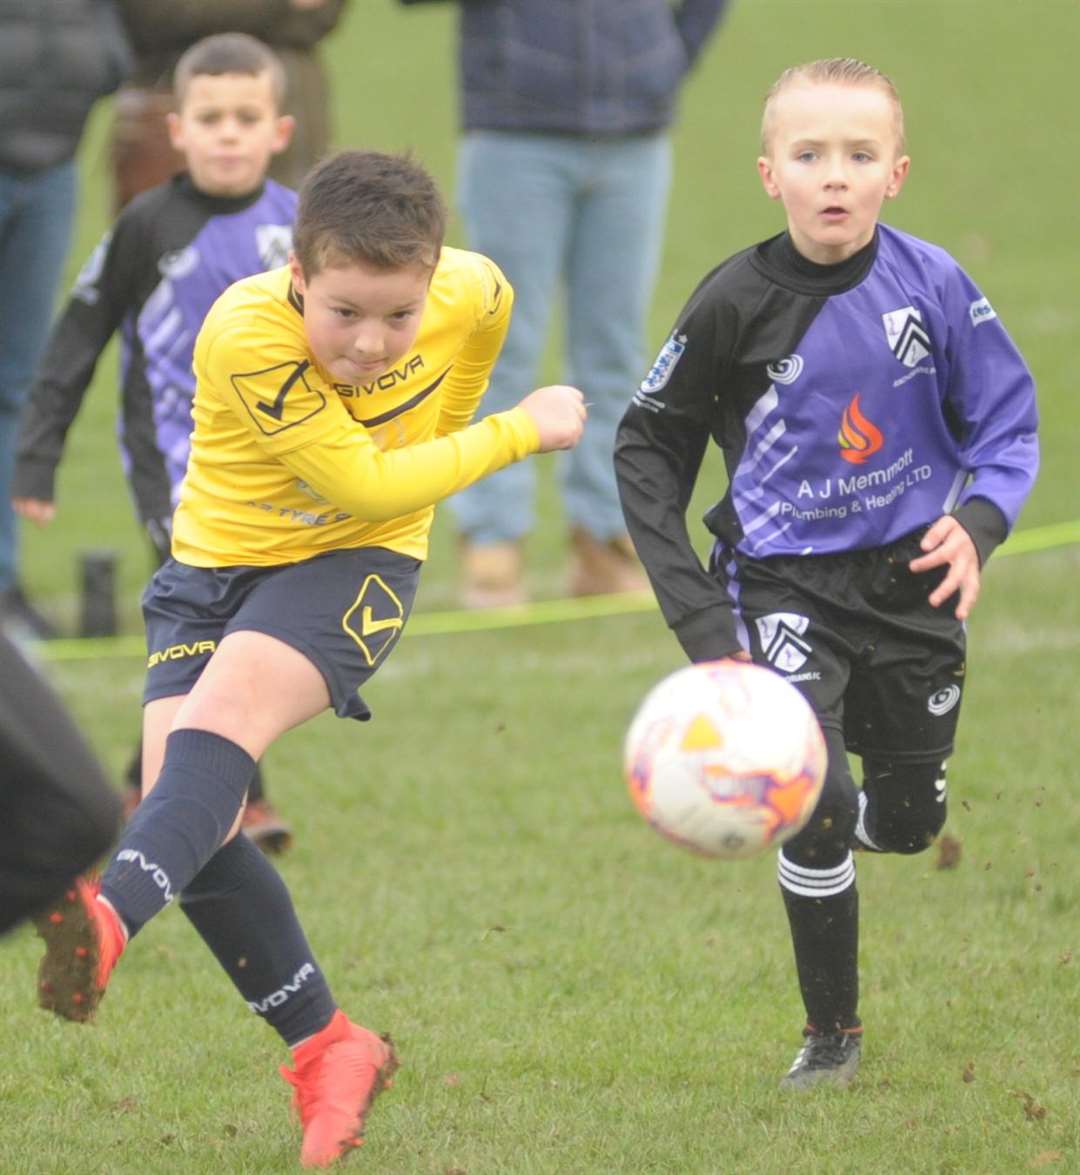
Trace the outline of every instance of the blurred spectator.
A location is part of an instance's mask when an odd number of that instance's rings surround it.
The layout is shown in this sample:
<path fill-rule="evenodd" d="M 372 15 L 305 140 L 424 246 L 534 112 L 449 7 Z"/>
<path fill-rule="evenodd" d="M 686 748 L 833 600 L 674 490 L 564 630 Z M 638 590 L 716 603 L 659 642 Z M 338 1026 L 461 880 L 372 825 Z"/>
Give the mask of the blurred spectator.
<path fill-rule="evenodd" d="M 133 74 L 116 98 L 112 147 L 115 211 L 119 211 L 134 195 L 160 183 L 184 168 L 184 161 L 170 143 L 165 116 L 173 109 L 172 74 L 177 60 L 192 44 L 210 34 L 233 31 L 250 33 L 272 47 L 287 72 L 285 107 L 297 122 L 289 148 L 274 159 L 270 177 L 287 186 L 297 188 L 308 169 L 327 151 L 330 139 L 329 92 L 318 43 L 337 26 L 348 0 L 117 0 L 137 58 Z"/>
<path fill-rule="evenodd" d="M 55 635 L 51 625 L 26 599 L 19 582 L 16 520 L 8 498 L 19 416 L 50 329 L 54 302 L 70 243 L 76 196 L 75 156 L 90 109 L 99 97 L 116 90 L 129 68 L 130 58 L 124 34 L 109 0 L 0 0 L 0 622 L 23 635 L 46 637 Z"/>
<path fill-rule="evenodd" d="M 583 390 L 591 407 L 583 441 L 561 460 L 560 481 L 571 549 L 569 592 L 580 595 L 645 588 L 646 582 L 627 535 L 615 487 L 612 456 L 616 424 L 645 371 L 645 322 L 661 247 L 671 172 L 670 128 L 680 87 L 729 0 L 461 0 L 459 64 L 463 133 L 459 156 L 458 197 L 470 247 L 493 258 L 502 268 L 518 295 L 508 336 L 480 414 L 504 411 L 532 384 L 545 346 L 553 303 L 562 284 L 566 289 L 566 379 Z M 461 535 L 464 604 L 477 607 L 517 603 L 524 599 L 522 538 L 533 528 L 534 463 L 522 462 L 478 483 L 451 501 Z"/>

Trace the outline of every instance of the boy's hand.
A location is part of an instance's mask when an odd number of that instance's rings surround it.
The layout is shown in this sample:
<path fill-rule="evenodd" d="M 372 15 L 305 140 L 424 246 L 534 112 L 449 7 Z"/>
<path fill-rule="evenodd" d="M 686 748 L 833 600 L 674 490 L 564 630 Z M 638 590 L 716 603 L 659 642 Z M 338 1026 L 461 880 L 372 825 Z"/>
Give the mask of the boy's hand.
<path fill-rule="evenodd" d="M 580 390 L 566 385 L 551 385 L 537 389 L 524 398 L 518 406 L 527 411 L 536 425 L 540 439 L 540 452 L 573 448 L 581 438 L 587 416 L 584 398 Z"/>
<path fill-rule="evenodd" d="M 953 516 L 945 515 L 937 520 L 922 538 L 920 545 L 925 554 L 911 561 L 908 568 L 915 574 L 948 565 L 948 571 L 943 580 L 928 597 L 929 603 L 936 608 L 957 592 L 961 595 L 954 615 L 961 620 L 967 620 L 979 594 L 981 579 L 977 551 L 969 534 Z"/>
<path fill-rule="evenodd" d="M 30 498 L 12 498 L 12 507 L 16 514 L 39 526 L 44 526 L 50 523 L 55 517 L 56 511 L 55 502 Z"/>

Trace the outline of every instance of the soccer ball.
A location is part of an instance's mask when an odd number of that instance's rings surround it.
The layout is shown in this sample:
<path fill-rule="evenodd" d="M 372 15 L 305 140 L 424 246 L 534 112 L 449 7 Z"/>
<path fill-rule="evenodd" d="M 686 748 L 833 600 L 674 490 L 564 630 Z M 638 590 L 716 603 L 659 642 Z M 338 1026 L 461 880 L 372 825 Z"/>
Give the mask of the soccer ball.
<path fill-rule="evenodd" d="M 788 840 L 806 824 L 820 795 L 826 770 L 826 749 L 821 729 L 809 704 L 795 688 L 773 671 L 746 662 L 727 660 L 690 665 L 665 677 L 644 698 L 629 727 L 624 746 L 624 774 L 634 803 L 652 826 L 669 839 L 707 856 L 730 859 L 747 857 Z"/>

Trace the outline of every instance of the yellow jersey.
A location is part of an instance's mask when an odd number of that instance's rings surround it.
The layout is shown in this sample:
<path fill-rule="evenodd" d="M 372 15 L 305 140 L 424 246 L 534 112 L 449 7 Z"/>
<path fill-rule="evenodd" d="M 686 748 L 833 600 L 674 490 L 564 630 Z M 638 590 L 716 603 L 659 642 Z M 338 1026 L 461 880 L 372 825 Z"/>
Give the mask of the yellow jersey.
<path fill-rule="evenodd" d="M 506 333 L 514 294 L 493 262 L 475 253 L 443 248 L 413 348 L 394 368 L 370 383 L 354 386 L 337 383 L 318 363 L 307 344 L 302 311 L 286 266 L 232 284 L 211 308 L 196 341 L 193 361 L 196 378 L 190 456 L 174 519 L 172 554 L 181 562 L 200 567 L 289 564 L 336 549 L 377 546 L 425 559 L 434 503 L 539 448 L 536 424 L 520 407 L 471 424 Z"/>

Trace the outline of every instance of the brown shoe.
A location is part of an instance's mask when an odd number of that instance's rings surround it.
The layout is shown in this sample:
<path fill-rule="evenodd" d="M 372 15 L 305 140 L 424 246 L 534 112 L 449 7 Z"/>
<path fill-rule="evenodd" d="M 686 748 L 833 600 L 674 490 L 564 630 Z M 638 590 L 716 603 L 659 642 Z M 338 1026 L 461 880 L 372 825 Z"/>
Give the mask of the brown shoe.
<path fill-rule="evenodd" d="M 241 829 L 266 855 L 279 855 L 288 850 L 292 842 L 292 830 L 279 816 L 271 804 L 265 798 L 248 802 L 243 815 Z"/>
<path fill-rule="evenodd" d="M 606 541 L 599 540 L 582 528 L 576 527 L 571 530 L 571 549 L 572 555 L 569 579 L 569 592 L 574 597 L 642 591 L 648 589 L 649 583 L 628 535 L 622 534 Z"/>
<path fill-rule="evenodd" d="M 476 544 L 463 539 L 460 545 L 462 576 L 461 598 L 463 606 L 469 609 L 482 609 L 520 605 L 528 600 L 522 581 L 523 563 L 522 545 L 518 542 L 504 542 L 489 544 Z"/>

